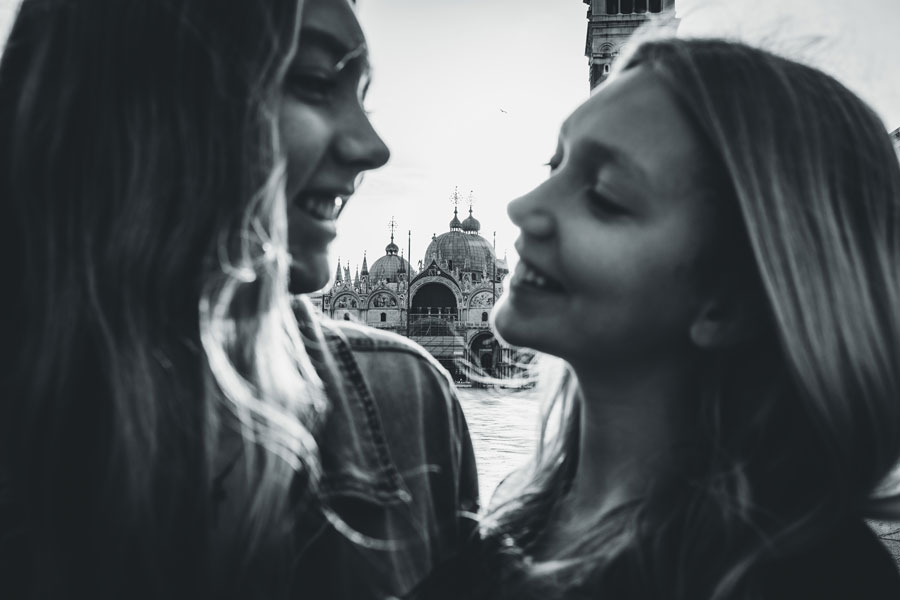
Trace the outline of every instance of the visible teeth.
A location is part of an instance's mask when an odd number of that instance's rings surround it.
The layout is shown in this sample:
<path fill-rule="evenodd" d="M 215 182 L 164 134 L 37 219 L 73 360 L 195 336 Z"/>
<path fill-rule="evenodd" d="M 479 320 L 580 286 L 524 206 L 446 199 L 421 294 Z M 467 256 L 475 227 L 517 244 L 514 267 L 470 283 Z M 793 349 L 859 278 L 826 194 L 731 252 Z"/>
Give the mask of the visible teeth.
<path fill-rule="evenodd" d="M 300 208 L 316 218 L 323 220 L 333 220 L 337 218 L 340 213 L 345 200 L 341 197 L 336 197 L 317 195 L 308 195 L 301 198 L 298 204 Z"/>
<path fill-rule="evenodd" d="M 549 280 L 544 276 L 533 269 L 530 266 L 522 264 L 524 268 L 521 274 L 521 278 L 522 282 L 537 287 L 546 288 L 555 286 L 551 286 Z"/>

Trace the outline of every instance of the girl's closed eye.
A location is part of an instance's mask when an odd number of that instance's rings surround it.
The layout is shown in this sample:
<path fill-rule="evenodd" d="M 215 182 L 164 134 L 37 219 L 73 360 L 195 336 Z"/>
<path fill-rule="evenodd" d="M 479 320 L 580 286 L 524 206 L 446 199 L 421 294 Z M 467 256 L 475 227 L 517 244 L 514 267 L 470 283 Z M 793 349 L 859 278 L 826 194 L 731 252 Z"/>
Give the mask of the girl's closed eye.
<path fill-rule="evenodd" d="M 331 100 L 333 93 L 337 86 L 337 80 L 333 75 L 329 75 L 317 72 L 300 72 L 287 75 L 285 82 L 285 88 L 290 94 L 299 100 L 314 103 L 325 103 Z"/>
<path fill-rule="evenodd" d="M 593 188 L 591 188 L 588 193 L 591 210 L 605 216 L 624 216 L 629 214 L 629 210 L 625 208 L 622 204 L 614 200 L 604 192 Z"/>

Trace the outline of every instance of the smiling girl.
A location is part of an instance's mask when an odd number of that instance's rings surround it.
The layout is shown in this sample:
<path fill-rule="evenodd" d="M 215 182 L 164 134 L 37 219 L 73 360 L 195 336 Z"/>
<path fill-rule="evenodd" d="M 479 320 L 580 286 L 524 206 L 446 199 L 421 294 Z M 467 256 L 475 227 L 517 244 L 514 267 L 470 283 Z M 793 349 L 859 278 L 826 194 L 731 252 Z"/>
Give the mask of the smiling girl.
<path fill-rule="evenodd" d="M 867 106 L 837 81 L 817 70 L 740 44 L 718 41 L 659 40 L 641 45 L 618 73 L 564 123 L 547 182 L 509 205 L 510 218 L 522 230 L 516 246 L 521 260 L 495 316 L 496 329 L 507 340 L 563 359 L 562 379 L 551 396 L 542 441 L 531 463 L 502 485 L 484 522 L 480 597 L 661 599 L 890 598 L 900 597 L 900 577 L 885 550 L 863 522 L 870 498 L 900 456 L 900 168 L 882 123 Z"/>
<path fill-rule="evenodd" d="M 385 164 L 390 152 L 373 128 L 363 105 L 369 74 L 367 45 L 351 0 L 24 0 L 0 63 L 0 198 L 6 211 L 11 310 L 3 322 L 4 355 L 0 366 L 0 597 L 52 599 L 377 599 L 404 594 L 455 549 L 471 526 L 478 490 L 471 444 L 449 376 L 424 350 L 397 336 L 326 322 L 300 294 L 319 290 L 329 279 L 328 251 L 342 210 L 364 172 Z"/>
<path fill-rule="evenodd" d="M 296 57 L 303 3 L 297 0 L 224 3 L 214 0 L 23 0 L 0 63 L 0 194 L 7 219 L 10 310 L 3 321 L 5 346 L 0 381 L 0 598 L 286 598 L 296 558 L 295 517 L 304 511 L 303 492 L 317 487 L 319 465 L 312 433 L 326 405 L 323 386 L 301 342 L 288 293 L 287 184 L 301 187 L 318 165 L 310 155 L 293 155 L 285 142 L 311 130 L 305 122 L 286 133 L 290 119 L 279 110 L 307 84 L 285 76 Z"/>

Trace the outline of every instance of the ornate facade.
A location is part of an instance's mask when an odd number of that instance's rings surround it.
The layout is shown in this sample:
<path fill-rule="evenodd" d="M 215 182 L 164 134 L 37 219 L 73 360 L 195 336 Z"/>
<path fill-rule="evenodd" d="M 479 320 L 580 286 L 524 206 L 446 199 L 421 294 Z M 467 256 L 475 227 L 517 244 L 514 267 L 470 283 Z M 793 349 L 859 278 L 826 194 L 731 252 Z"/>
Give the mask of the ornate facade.
<path fill-rule="evenodd" d="M 589 5 L 587 14 L 588 24 L 585 53 L 589 63 L 589 78 L 591 90 L 608 77 L 613 62 L 627 41 L 638 28 L 649 20 L 651 15 L 674 9 L 675 0 L 582 0 Z"/>
<path fill-rule="evenodd" d="M 481 226 L 470 205 L 468 218 L 460 222 L 456 207 L 447 232 L 433 236 L 423 258 L 416 269 L 403 257 L 394 241 L 395 223 L 391 222 L 391 237 L 384 254 L 369 267 L 364 254 L 361 270 L 351 278 L 348 264 L 342 267 L 339 261 L 334 282 L 329 289 L 311 297 L 313 302 L 325 314 L 335 319 L 351 320 L 404 335 L 422 345 L 450 371 L 458 381 L 467 379 L 472 370 L 491 377 L 505 378 L 513 374 L 515 351 L 500 344 L 491 331 L 489 323 L 490 311 L 503 290 L 504 280 L 509 271 L 506 260 L 496 258 L 493 244 L 480 235 Z M 458 194 L 454 192 L 454 202 L 458 204 Z"/>

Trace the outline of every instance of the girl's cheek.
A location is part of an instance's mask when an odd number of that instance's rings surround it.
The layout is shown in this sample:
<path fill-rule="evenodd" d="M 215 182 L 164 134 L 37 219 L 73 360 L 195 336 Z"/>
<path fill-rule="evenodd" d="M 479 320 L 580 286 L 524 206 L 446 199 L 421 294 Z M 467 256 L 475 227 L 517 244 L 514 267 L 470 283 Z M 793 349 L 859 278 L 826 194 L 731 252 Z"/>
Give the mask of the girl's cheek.
<path fill-rule="evenodd" d="M 286 99 L 283 103 L 279 113 L 279 133 L 287 164 L 288 187 L 289 195 L 298 191 L 304 187 L 311 174 L 318 169 L 330 145 L 332 137 L 332 127 L 326 116 L 316 109 L 296 100 Z"/>

